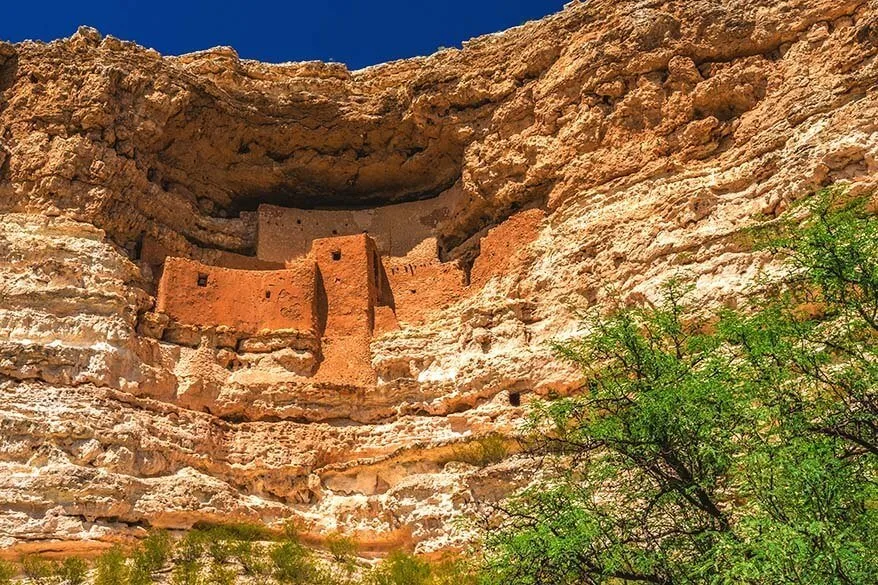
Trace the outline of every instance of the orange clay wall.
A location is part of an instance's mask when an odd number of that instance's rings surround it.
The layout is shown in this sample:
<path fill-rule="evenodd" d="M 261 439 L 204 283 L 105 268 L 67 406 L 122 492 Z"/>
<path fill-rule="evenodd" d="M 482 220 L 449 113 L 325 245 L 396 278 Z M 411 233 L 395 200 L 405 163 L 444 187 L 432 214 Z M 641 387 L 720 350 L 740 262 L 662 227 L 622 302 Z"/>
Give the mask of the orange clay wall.
<path fill-rule="evenodd" d="M 531 209 L 515 214 L 502 223 L 490 230 L 480 241 L 480 252 L 473 265 L 470 280 L 470 286 L 477 290 L 486 284 L 488 280 L 494 276 L 505 274 L 518 268 L 523 260 L 523 255 L 527 245 L 534 241 L 538 235 L 541 223 L 545 216 L 544 211 L 537 209 Z"/>
<path fill-rule="evenodd" d="M 196 249 L 193 258 L 205 264 L 228 268 L 247 270 L 275 270 L 284 268 L 284 262 L 267 262 L 252 256 L 248 256 L 216 249 Z M 154 275 L 160 273 L 166 259 L 170 256 L 180 256 L 180 254 L 172 254 L 161 242 L 150 236 L 146 236 L 143 240 L 140 256 L 140 261 L 149 265 Z"/>
<path fill-rule="evenodd" d="M 321 350 L 323 359 L 316 376 L 318 381 L 341 385 L 361 385 L 375 383 L 375 374 L 371 366 L 371 355 L 369 347 L 375 323 L 375 309 L 385 295 L 381 288 L 382 267 L 373 239 L 363 234 L 319 239 L 313 241 L 309 258 L 316 262 L 326 299 L 326 318 Z"/>
<path fill-rule="evenodd" d="M 191 260 L 169 257 L 165 261 L 163 274 L 159 284 L 157 310 L 166 314 L 179 323 L 208 327 L 224 325 L 246 333 L 257 333 L 263 330 L 295 329 L 301 331 L 314 331 L 317 323 L 316 290 L 316 269 L 313 261 L 303 260 L 282 270 L 238 270 L 206 265 Z"/>
<path fill-rule="evenodd" d="M 443 263 L 439 261 L 436 238 L 429 238 L 404 257 L 387 257 L 383 260 L 384 268 L 392 295 L 396 316 L 399 322 L 414 325 L 423 323 L 430 313 L 448 306 L 463 297 L 466 290 L 465 274 L 456 262 Z"/>

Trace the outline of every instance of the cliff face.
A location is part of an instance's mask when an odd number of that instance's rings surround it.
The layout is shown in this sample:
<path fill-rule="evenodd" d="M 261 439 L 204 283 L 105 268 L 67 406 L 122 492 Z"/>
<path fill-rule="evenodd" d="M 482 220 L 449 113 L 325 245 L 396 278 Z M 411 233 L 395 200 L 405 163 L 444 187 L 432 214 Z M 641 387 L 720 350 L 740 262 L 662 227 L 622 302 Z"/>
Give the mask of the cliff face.
<path fill-rule="evenodd" d="M 334 63 L 267 64 L 239 60 L 230 48 L 172 58 L 84 29 L 67 40 L 0 46 L 0 545 L 9 554 L 33 550 L 86 550 L 140 535 L 146 526 L 186 528 L 199 521 L 275 522 L 295 516 L 314 539 L 340 530 L 375 548 L 411 544 L 424 553 L 457 545 L 467 536 L 453 521 L 473 498 L 496 499 L 528 478 L 528 463 L 514 456 L 483 469 L 461 461 L 459 443 L 515 428 L 532 397 L 571 390 L 578 375 L 553 359 L 547 342 L 576 332 L 575 310 L 601 304 L 612 293 L 631 300 L 653 298 L 658 282 L 681 271 L 694 278 L 703 303 L 735 302 L 768 260 L 750 249 L 741 231 L 821 187 L 843 180 L 865 193 L 878 183 L 878 2 L 866 0 L 695 0 L 688 2 L 594 0 L 569 5 L 557 15 L 431 55 L 351 72 Z M 379 263 L 395 301 L 387 302 L 377 284 L 357 321 L 367 324 L 350 346 L 325 332 L 343 309 L 329 305 L 305 347 L 271 331 L 248 337 L 208 323 L 181 324 L 169 334 L 169 317 L 155 306 L 166 256 L 222 267 L 279 268 L 260 257 L 260 205 L 345 211 L 353 222 L 365 210 L 398 209 L 420 199 L 431 211 L 418 214 L 424 244 L 389 243 Z M 350 366 L 352 378 L 324 374 Z"/>

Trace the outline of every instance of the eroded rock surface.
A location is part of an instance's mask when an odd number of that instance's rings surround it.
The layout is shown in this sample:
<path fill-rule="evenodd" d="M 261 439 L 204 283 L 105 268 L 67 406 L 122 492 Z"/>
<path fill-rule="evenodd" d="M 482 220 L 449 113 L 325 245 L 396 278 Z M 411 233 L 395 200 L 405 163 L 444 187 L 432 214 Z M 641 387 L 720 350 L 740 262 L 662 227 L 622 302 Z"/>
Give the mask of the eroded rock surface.
<path fill-rule="evenodd" d="M 148 525 L 184 529 L 199 521 L 277 522 L 296 516 L 313 538 L 344 530 L 375 550 L 406 544 L 426 553 L 460 544 L 467 536 L 453 521 L 473 498 L 498 498 L 529 477 L 525 461 L 517 457 L 482 469 L 460 461 L 456 445 L 495 432 L 512 433 L 531 398 L 577 387 L 578 375 L 553 359 L 547 342 L 577 333 L 576 311 L 605 302 L 611 294 L 634 300 L 654 297 L 659 282 L 682 271 L 693 278 L 703 303 L 736 302 L 766 266 L 767 257 L 751 249 L 741 230 L 776 215 L 818 188 L 846 180 L 855 192 L 873 190 L 878 180 L 878 2 L 865 0 L 699 0 L 684 2 L 596 0 L 570 4 L 557 15 L 428 56 L 350 72 L 339 64 L 301 63 L 271 65 L 241 60 L 228 48 L 171 58 L 86 29 L 55 43 L 0 44 L 0 545 L 9 555 L 25 550 L 92 550 L 142 534 Z M 259 332 L 176 323 L 155 304 L 166 256 L 226 269 L 280 270 L 288 258 L 260 255 L 259 224 L 263 206 L 340 211 L 351 233 L 383 224 L 363 210 L 426 199 L 417 238 L 375 236 L 394 303 L 376 297 L 353 341 L 330 338 L 318 317 L 312 331 Z M 327 370 L 353 363 L 351 377 L 326 377 Z"/>

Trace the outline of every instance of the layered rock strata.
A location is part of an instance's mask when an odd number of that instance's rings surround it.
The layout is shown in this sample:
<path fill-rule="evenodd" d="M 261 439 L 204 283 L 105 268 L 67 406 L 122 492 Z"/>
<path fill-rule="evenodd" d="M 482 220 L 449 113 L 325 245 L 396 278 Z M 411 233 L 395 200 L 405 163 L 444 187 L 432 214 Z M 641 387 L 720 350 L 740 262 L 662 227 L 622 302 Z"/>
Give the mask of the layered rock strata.
<path fill-rule="evenodd" d="M 867 0 L 699 0 L 685 2 L 595 0 L 571 3 L 556 15 L 427 56 L 349 72 L 340 64 L 304 63 L 273 65 L 242 60 L 228 47 L 173 58 L 85 29 L 55 43 L 0 44 L 0 548 L 9 556 L 24 551 L 89 551 L 140 536 L 151 525 L 185 530 L 197 522 L 248 521 L 273 524 L 294 516 L 311 539 L 346 531 L 374 552 L 409 544 L 423 553 L 459 546 L 468 536 L 454 521 L 473 499 L 496 499 L 526 480 L 532 470 L 519 454 L 483 468 L 461 460 L 459 445 L 491 433 L 512 433 L 534 397 L 570 391 L 579 385 L 578 374 L 553 359 L 549 342 L 578 332 L 577 311 L 617 300 L 652 300 L 661 281 L 680 272 L 692 278 L 704 306 L 741 299 L 769 259 L 750 247 L 744 229 L 777 215 L 816 189 L 844 180 L 854 192 L 870 192 L 878 179 L 878 2 Z M 350 347 L 328 334 L 329 321 L 351 307 L 326 308 L 326 323 L 257 319 L 243 332 L 201 320 L 167 334 L 173 315 L 156 301 L 168 265 L 207 266 L 206 271 L 286 271 L 288 262 L 307 257 L 319 238 L 351 237 L 370 229 L 393 303 L 373 299 Z M 288 247 L 260 254 L 260 216 L 285 217 L 278 232 L 292 235 Z M 336 227 L 294 234 L 296 212 L 309 223 L 345 216 Z M 353 364 L 351 378 L 320 377 L 335 367 Z M 254 295 L 271 287 L 257 274 Z"/>

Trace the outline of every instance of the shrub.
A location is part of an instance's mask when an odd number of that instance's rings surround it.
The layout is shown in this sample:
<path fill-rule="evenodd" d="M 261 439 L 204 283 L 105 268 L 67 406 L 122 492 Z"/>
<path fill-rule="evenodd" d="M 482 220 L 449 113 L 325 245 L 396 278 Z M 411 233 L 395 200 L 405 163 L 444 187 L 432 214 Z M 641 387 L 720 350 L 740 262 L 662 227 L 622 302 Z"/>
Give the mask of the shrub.
<path fill-rule="evenodd" d="M 149 585 L 154 583 L 152 564 L 146 552 L 142 548 L 134 551 L 128 573 L 128 585 Z"/>
<path fill-rule="evenodd" d="M 282 529 L 282 536 L 284 540 L 294 542 L 299 542 L 299 532 L 300 532 L 298 524 L 296 520 L 292 518 L 288 518 L 284 523 Z"/>
<path fill-rule="evenodd" d="M 431 569 L 429 563 L 414 556 L 400 551 L 395 551 L 376 567 L 367 578 L 368 585 L 429 585 L 431 576 Z"/>
<path fill-rule="evenodd" d="M 10 563 L 0 560 L 0 585 L 10 585 L 14 576 L 15 578 L 16 572 L 15 567 Z"/>
<path fill-rule="evenodd" d="M 339 563 L 350 563 L 357 551 L 357 544 L 353 539 L 342 534 L 334 534 L 327 538 L 326 544 L 332 558 Z"/>
<path fill-rule="evenodd" d="M 491 434 L 468 442 L 454 448 L 448 460 L 455 461 L 459 461 L 480 467 L 484 467 L 498 463 L 502 461 L 509 455 L 509 451 L 506 438 L 498 434 Z"/>
<path fill-rule="evenodd" d="M 215 563 L 211 567 L 206 582 L 209 585 L 235 585 L 237 578 L 237 573 L 233 568 Z"/>
<path fill-rule="evenodd" d="M 271 571 L 271 568 L 266 549 L 264 545 L 247 541 L 241 541 L 234 543 L 232 549 L 232 557 L 240 564 L 245 575 L 252 576 L 268 575 Z"/>
<path fill-rule="evenodd" d="M 175 565 L 173 570 L 171 581 L 173 585 L 202 585 L 203 581 L 201 573 L 202 567 L 199 560 L 184 560 Z"/>
<path fill-rule="evenodd" d="M 196 529 L 188 532 L 177 544 L 175 551 L 175 560 L 177 564 L 195 563 L 199 562 L 204 554 L 207 537 L 205 532 Z"/>
<path fill-rule="evenodd" d="M 21 565 L 22 571 L 27 579 L 31 582 L 37 585 L 48 585 L 52 579 L 54 572 L 52 564 L 37 556 L 29 555 L 21 558 Z"/>
<path fill-rule="evenodd" d="M 65 585 L 81 585 L 85 582 L 88 570 L 88 564 L 83 560 L 76 557 L 68 557 L 55 566 L 55 574 L 61 581 Z"/>
<path fill-rule="evenodd" d="M 559 464 L 529 488 L 500 504 L 487 506 L 483 519 L 487 546 L 485 582 L 515 585 L 628 582 L 855 585 L 875 582 L 874 550 L 878 549 L 875 471 L 878 457 L 878 220 L 858 201 L 833 188 L 811 199 L 807 216 L 797 214 L 784 224 L 770 246 L 791 268 L 785 280 L 762 290 L 745 310 L 729 309 L 711 314 L 689 298 L 690 284 L 668 281 L 660 303 L 620 308 L 609 314 L 594 313 L 583 328 L 586 336 L 556 345 L 559 356 L 581 367 L 588 383 L 577 396 L 537 405 L 531 421 L 534 453 Z M 802 299 L 815 298 L 822 310 L 801 312 Z"/>
<path fill-rule="evenodd" d="M 478 585 L 478 571 L 471 563 L 459 558 L 444 558 L 438 562 L 431 565 L 431 572 L 430 585 Z"/>
<path fill-rule="evenodd" d="M 209 534 L 211 539 L 216 540 L 245 541 L 268 541 L 276 539 L 276 534 L 271 530 L 262 525 L 251 523 L 231 523 L 227 524 L 205 523 L 195 523 L 194 529 L 202 533 Z"/>
<path fill-rule="evenodd" d="M 273 575 L 280 583 L 307 583 L 314 578 L 317 568 L 310 552 L 296 541 L 286 541 L 274 545 L 269 554 L 273 567 Z"/>
<path fill-rule="evenodd" d="M 165 530 L 156 529 L 151 531 L 145 539 L 140 543 L 141 561 L 143 568 L 151 572 L 155 572 L 161 570 L 169 560 L 172 549 L 172 543 L 169 533 Z"/>
<path fill-rule="evenodd" d="M 117 585 L 124 584 L 128 578 L 128 571 L 125 561 L 125 557 L 120 548 L 115 546 L 99 556 L 96 562 L 96 566 L 95 585 Z"/>

